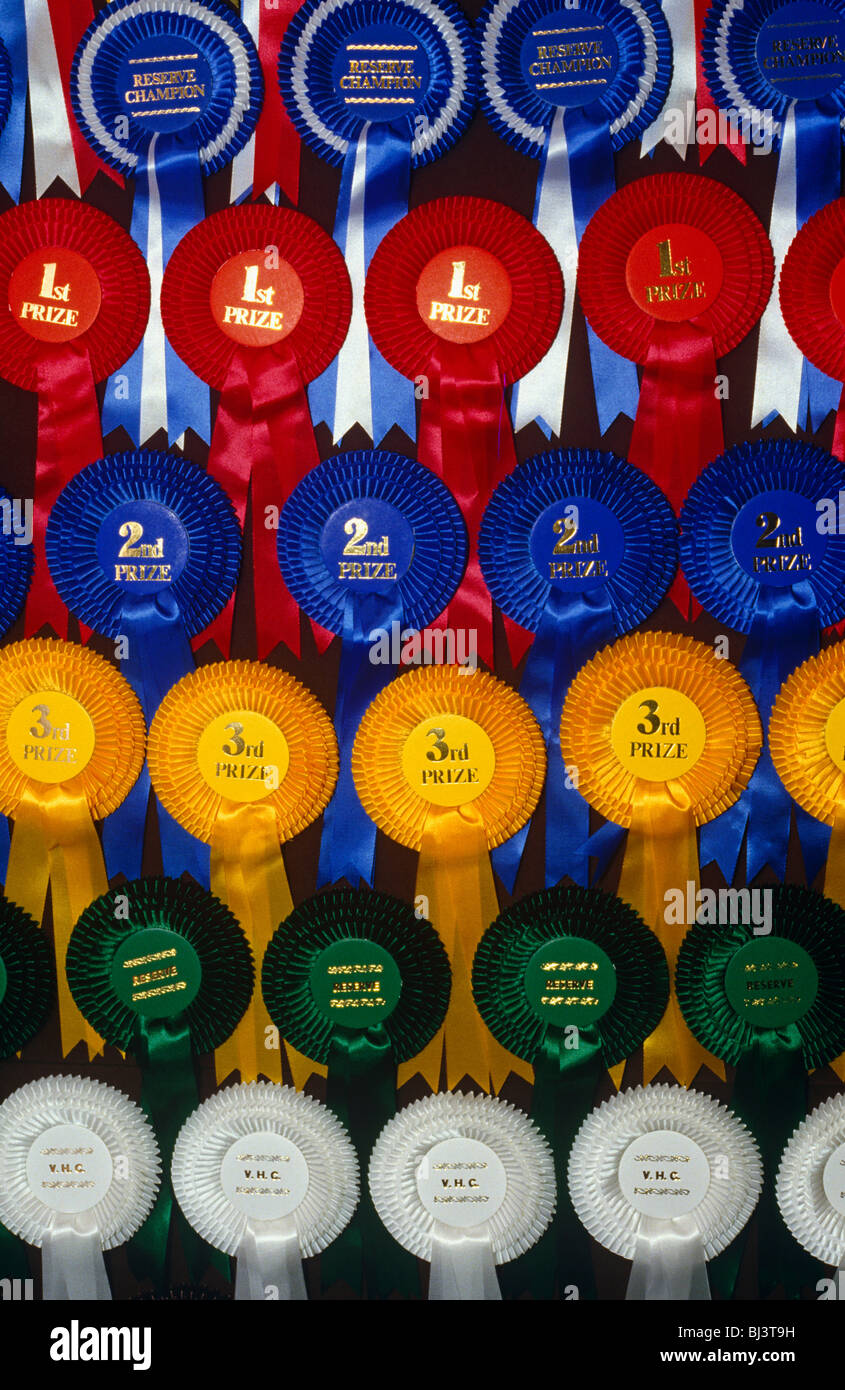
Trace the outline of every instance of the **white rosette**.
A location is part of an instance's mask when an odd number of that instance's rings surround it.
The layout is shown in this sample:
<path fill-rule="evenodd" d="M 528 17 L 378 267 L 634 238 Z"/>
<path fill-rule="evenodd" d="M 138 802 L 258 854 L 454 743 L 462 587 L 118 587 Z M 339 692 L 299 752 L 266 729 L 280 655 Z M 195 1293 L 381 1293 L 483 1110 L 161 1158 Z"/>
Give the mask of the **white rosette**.
<path fill-rule="evenodd" d="M 343 1125 L 322 1102 L 290 1088 L 263 1081 L 226 1087 L 201 1105 L 185 1122 L 175 1144 L 171 1174 L 174 1194 L 189 1224 L 212 1246 L 237 1259 L 235 1300 L 264 1300 L 270 1287 L 279 1300 L 305 1300 L 307 1296 L 301 1260 L 324 1251 L 349 1224 L 358 1202 L 359 1180 L 356 1152 Z"/>
<path fill-rule="evenodd" d="M 486 1096 L 445 1093 L 419 1100 L 398 1113 L 384 1128 L 372 1152 L 368 1183 L 374 1205 L 385 1227 L 404 1249 L 431 1264 L 429 1300 L 501 1300 L 495 1266 L 517 1258 L 534 1245 L 548 1227 L 555 1209 L 554 1159 L 545 1139 L 525 1115 L 507 1102 Z"/>
<path fill-rule="evenodd" d="M 784 1222 L 798 1243 L 812 1255 L 824 1263 L 845 1269 L 845 1095 L 836 1095 L 816 1108 L 795 1130 L 782 1156 L 776 1180 L 776 1197 Z"/>
<path fill-rule="evenodd" d="M 711 1298 L 705 1263 L 725 1249 L 745 1226 L 757 1203 L 762 1184 L 762 1166 L 756 1142 L 742 1123 L 725 1107 L 708 1096 L 664 1083 L 623 1092 L 600 1105 L 582 1124 L 569 1155 L 568 1180 L 573 1208 L 592 1237 L 607 1249 L 633 1263 L 626 1300 L 703 1300 Z"/>
<path fill-rule="evenodd" d="M 17 1236 L 41 1250 L 44 1300 L 109 1300 L 111 1295 L 102 1252 L 125 1244 L 141 1226 L 152 1208 L 159 1185 L 160 1162 L 155 1136 L 141 1109 L 121 1092 L 104 1083 L 81 1077 L 46 1077 L 23 1086 L 0 1104 L 0 1221 Z"/>

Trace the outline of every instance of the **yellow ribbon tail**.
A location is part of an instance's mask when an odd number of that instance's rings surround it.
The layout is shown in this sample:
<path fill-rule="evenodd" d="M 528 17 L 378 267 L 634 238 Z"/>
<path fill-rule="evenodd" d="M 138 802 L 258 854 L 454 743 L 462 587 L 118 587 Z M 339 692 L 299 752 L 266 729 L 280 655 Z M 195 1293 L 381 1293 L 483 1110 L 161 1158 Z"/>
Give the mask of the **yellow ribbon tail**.
<path fill-rule="evenodd" d="M 439 1084 L 442 1056 L 445 1049 L 447 1088 L 452 1089 L 467 1075 L 486 1092 L 498 1091 L 512 1071 L 530 1080 L 532 1073 L 530 1066 L 507 1051 L 492 1036 L 477 1011 L 471 988 L 471 966 L 481 934 L 499 913 L 484 824 L 472 805 L 454 809 L 434 808 L 428 814 L 417 872 L 416 894 L 428 898 L 428 914 L 449 955 L 452 968 L 452 985 L 449 1005 L 443 1028 L 415 1060 L 399 1070 L 399 1085 L 410 1075 L 419 1072 L 435 1091 Z"/>
<path fill-rule="evenodd" d="M 243 1083 L 262 1077 L 279 1084 L 284 1079 L 282 1050 L 285 1046 L 265 1007 L 260 984 L 260 973 L 265 950 L 278 925 L 290 915 L 293 904 L 281 850 L 276 816 L 272 807 L 252 805 L 220 809 L 212 835 L 210 883 L 212 892 L 229 906 L 244 930 L 253 952 L 256 974 L 255 989 L 250 1006 L 232 1035 L 215 1051 L 215 1069 L 218 1086 L 237 1070 Z M 301 1090 L 315 1070 L 325 1076 L 325 1069 L 288 1046 L 286 1054 L 295 1085 Z"/>
<path fill-rule="evenodd" d="M 725 1080 L 724 1065 L 697 1042 L 687 1027 L 677 1001 L 674 984 L 676 962 L 685 926 L 666 923 L 666 888 L 680 888 L 685 903 L 691 888 L 694 903 L 700 883 L 695 818 L 687 802 L 674 798 L 672 785 L 640 781 L 627 841 L 617 895 L 632 905 L 656 934 L 666 954 L 670 977 L 670 999 L 658 1026 L 643 1044 L 643 1084 L 648 1084 L 665 1066 L 680 1084 L 688 1087 L 703 1064 Z M 674 880 L 667 885 L 667 865 Z"/>
<path fill-rule="evenodd" d="M 81 1015 L 68 986 L 65 965 L 69 939 L 80 914 L 97 898 L 109 890 L 100 842 L 85 797 L 68 793 L 60 786 L 51 786 L 37 796 L 28 790 L 21 799 L 15 816 L 5 894 L 30 912 L 38 922 L 42 920 L 48 877 L 51 890 L 54 944 L 62 1051 L 66 1058 L 79 1043 L 85 1043 L 89 1059 L 102 1053 L 105 1043 Z"/>
<path fill-rule="evenodd" d="M 627 1058 L 615 1066 L 608 1068 L 608 1071 L 615 1089 L 618 1091 L 621 1086 L 625 1068 L 627 1064 Z"/>

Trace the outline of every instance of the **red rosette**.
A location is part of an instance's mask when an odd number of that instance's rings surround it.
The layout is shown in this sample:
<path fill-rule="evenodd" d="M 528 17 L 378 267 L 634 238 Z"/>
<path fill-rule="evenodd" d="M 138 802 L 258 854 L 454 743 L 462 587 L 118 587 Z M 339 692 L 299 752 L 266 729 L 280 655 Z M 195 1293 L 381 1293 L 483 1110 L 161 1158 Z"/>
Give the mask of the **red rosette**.
<path fill-rule="evenodd" d="M 492 489 L 516 464 L 513 434 L 503 389 L 531 370 L 551 347 L 562 316 L 564 289 L 560 267 L 549 244 L 524 216 L 501 204 L 473 197 L 451 197 L 426 204 L 407 215 L 385 237 L 372 258 L 365 289 L 365 311 L 372 339 L 386 360 L 405 377 L 426 379 L 428 394 L 422 400 L 418 458 L 443 478 L 461 505 L 470 538 L 470 556 L 464 581 L 442 621 L 478 630 L 480 657 L 492 666 L 492 605 L 478 565 L 477 538 L 481 516 Z M 506 619 L 512 656 L 516 661 L 532 637 Z"/>
<path fill-rule="evenodd" d="M 305 386 L 324 371 L 341 347 L 349 326 L 352 302 L 351 288 L 343 257 L 327 233 L 302 213 L 262 204 L 248 204 L 215 213 L 190 231 L 173 251 L 164 276 L 161 301 L 164 330 L 175 351 L 197 375 L 222 393 L 209 454 L 208 472 L 226 488 L 243 525 L 251 488 L 258 655 L 261 659 L 281 640 L 299 656 L 299 611 L 282 580 L 276 556 L 276 533 L 265 525 L 265 507 L 280 506 L 304 475 L 319 462 Z M 212 625 L 193 642 L 196 647 L 212 637 L 225 657 L 230 651 L 234 596 Z M 333 636 L 315 628 L 321 647 Z"/>
<path fill-rule="evenodd" d="M 824 207 L 810 218 L 798 232 L 787 253 L 781 271 L 779 289 L 781 312 L 790 335 L 805 357 L 828 376 L 845 384 L 845 198 L 840 198 Z M 835 457 L 845 460 L 845 391 L 843 391 L 837 412 L 832 451 Z"/>
<path fill-rule="evenodd" d="M 0 375 L 18 387 L 38 393 L 38 430 L 33 541 L 36 568 L 26 608 L 26 634 L 36 633 L 47 623 L 58 636 L 67 637 L 68 614 L 51 580 L 43 551 L 47 518 L 58 493 L 78 470 L 102 456 L 102 436 L 94 383 L 113 373 L 131 356 L 142 339 L 150 308 L 150 282 L 143 256 L 129 235 L 108 216 L 91 206 L 72 200 L 49 198 L 15 207 L 0 216 Z"/>

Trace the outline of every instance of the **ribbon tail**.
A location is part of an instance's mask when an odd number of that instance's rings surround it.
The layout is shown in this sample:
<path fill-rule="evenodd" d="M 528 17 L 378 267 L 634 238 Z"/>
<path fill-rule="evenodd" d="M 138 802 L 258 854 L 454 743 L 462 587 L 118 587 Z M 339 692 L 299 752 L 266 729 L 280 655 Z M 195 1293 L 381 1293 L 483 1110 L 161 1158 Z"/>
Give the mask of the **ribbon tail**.
<path fill-rule="evenodd" d="M 696 86 L 697 80 L 695 12 L 692 0 L 662 0 L 662 9 L 671 35 L 672 76 L 669 91 L 661 111 L 642 134 L 640 158 L 652 153 L 661 140 L 674 149 L 682 160 L 686 158 L 687 148 L 696 142 Z"/>
<path fill-rule="evenodd" d="M 498 1281 L 491 1237 L 486 1226 L 458 1231 L 435 1221 L 432 1233 L 432 1244 L 429 1301 L 501 1301 L 502 1296 Z"/>
<path fill-rule="evenodd" d="M 82 1212 L 72 1216 L 56 1215 L 42 1243 L 42 1280 L 44 1301 L 111 1301 L 112 1296 L 104 1263 L 100 1233 L 90 1212 Z"/>
<path fill-rule="evenodd" d="M 269 1299 L 281 1301 L 307 1301 L 307 1295 L 302 1264 L 302 1255 L 294 1219 L 290 1216 L 276 1221 L 248 1221 L 238 1248 L 234 1301 L 260 1301 Z"/>
<path fill-rule="evenodd" d="M 35 197 L 41 198 L 56 178 L 60 178 L 71 192 L 78 196 L 82 193 L 71 136 L 71 128 L 64 99 L 57 99 L 57 94 L 62 91 L 63 76 L 55 43 L 50 8 L 43 0 L 23 0 L 25 15 L 29 79 L 29 101 L 32 118 L 33 156 L 35 172 Z"/>
<path fill-rule="evenodd" d="M 751 426 L 766 425 L 779 413 L 792 431 L 798 428 L 803 356 L 789 334 L 780 311 L 779 298 L 774 293 L 760 321 Z M 798 230 L 797 209 L 796 106 L 793 101 L 784 121 L 769 230 L 775 261 L 775 284 L 778 280 L 785 255 Z"/>
<path fill-rule="evenodd" d="M 661 1219 L 641 1215 L 633 1264 L 625 1297 L 627 1301 L 640 1300 L 709 1301 L 711 1297 L 702 1237 L 693 1214 L 667 1219 Z"/>
<path fill-rule="evenodd" d="M 20 4 L 6 6 L 3 18 L 3 40 L 9 59 L 12 87 L 12 99 L 10 112 L 0 140 L 0 182 L 14 203 L 20 203 L 26 129 L 28 74 L 28 55 L 25 8 Z"/>

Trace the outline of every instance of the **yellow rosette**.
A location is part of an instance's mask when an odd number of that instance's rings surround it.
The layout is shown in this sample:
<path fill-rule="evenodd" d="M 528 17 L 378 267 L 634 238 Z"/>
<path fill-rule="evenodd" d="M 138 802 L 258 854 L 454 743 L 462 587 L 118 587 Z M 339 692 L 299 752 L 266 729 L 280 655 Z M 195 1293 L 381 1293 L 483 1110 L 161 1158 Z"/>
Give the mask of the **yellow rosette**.
<path fill-rule="evenodd" d="M 384 833 L 419 854 L 415 892 L 427 900 L 425 914 L 437 929 L 449 954 L 453 973 L 452 992 L 444 1026 L 416 1060 L 399 1069 L 399 1084 L 417 1072 L 437 1091 L 445 1042 L 447 1085 L 452 1088 L 467 1074 L 484 1089 L 497 1091 L 512 1070 L 530 1080 L 531 1068 L 497 1044 L 475 1009 L 470 982 L 472 959 L 481 934 L 499 913 L 489 851 L 512 836 L 533 814 L 544 782 L 546 758 L 542 734 L 527 705 L 510 687 L 485 672 L 443 665 L 418 669 L 396 679 L 374 700 L 361 721 L 352 752 L 352 775 L 363 807 Z"/>
<path fill-rule="evenodd" d="M 774 703 L 769 725 L 769 741 L 774 766 L 784 786 L 797 804 L 814 817 L 832 827 L 824 878 L 824 895 L 845 908 L 845 646 L 838 644 L 803 662 L 784 683 Z M 845 1082 L 845 1057 L 844 1053 L 830 1063 L 832 1070 Z"/>
<path fill-rule="evenodd" d="M 656 632 L 633 634 L 602 650 L 581 669 L 571 686 L 561 714 L 561 750 L 565 763 L 578 769 L 579 791 L 598 812 L 628 831 L 618 895 L 634 907 L 657 934 L 673 972 L 684 928 L 666 923 L 666 892 L 677 888 L 689 902 L 689 885 L 699 892 L 699 869 L 696 827 L 716 817 L 736 801 L 749 780 L 761 748 L 761 726 L 750 691 L 735 669 L 703 644 L 683 635 Z M 724 1078 L 724 1066 L 701 1047 L 686 1027 L 673 989 L 661 1022 L 644 1044 L 644 1083 L 666 1065 L 679 1082 L 688 1086 L 703 1063 Z"/>
<path fill-rule="evenodd" d="M 116 810 L 136 781 L 144 762 L 146 730 L 140 705 L 127 682 L 103 657 L 87 649 L 54 639 L 32 639 L 11 644 L 0 651 L 0 812 L 14 819 L 5 893 L 41 922 L 49 884 L 51 895 L 62 1048 L 66 1057 L 80 1041 L 86 1043 L 90 1057 L 102 1051 L 103 1041 L 84 1020 L 69 991 L 64 968 L 67 946 L 74 923 L 88 905 L 108 889 L 104 858 L 94 823 Z"/>
<path fill-rule="evenodd" d="M 235 661 L 203 667 L 180 680 L 165 697 L 150 728 L 148 755 L 151 780 L 163 805 L 186 830 L 211 845 L 211 891 L 229 906 L 247 933 L 258 967 L 275 929 L 294 909 L 280 845 L 300 833 L 321 814 L 333 794 L 338 772 L 337 744 L 330 719 L 312 693 L 290 674 L 255 662 Z M 245 1083 L 263 1076 L 276 1083 L 282 1080 L 281 1047 L 273 1047 L 276 1031 L 257 988 L 250 1007 L 232 1037 L 214 1053 L 218 1083 L 236 1069 Z M 287 1055 L 295 1085 L 300 1089 L 318 1066 L 287 1046 Z"/>

